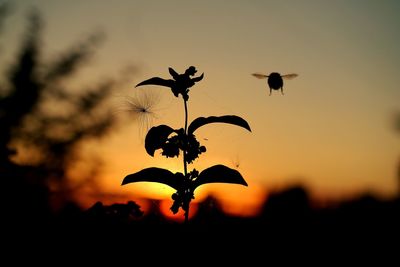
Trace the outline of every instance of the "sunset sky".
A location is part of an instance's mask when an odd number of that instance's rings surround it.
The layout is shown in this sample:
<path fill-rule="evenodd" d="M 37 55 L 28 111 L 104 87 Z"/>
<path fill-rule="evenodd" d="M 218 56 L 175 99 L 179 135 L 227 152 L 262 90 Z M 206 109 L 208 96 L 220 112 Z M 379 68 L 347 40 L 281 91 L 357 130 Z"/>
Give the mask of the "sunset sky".
<path fill-rule="evenodd" d="M 189 121 L 199 116 L 238 115 L 248 121 L 252 129 L 252 133 L 231 125 L 214 124 L 204 127 L 197 132 L 197 137 L 208 149 L 191 167 L 201 170 L 220 163 L 239 170 L 250 186 L 215 184 L 202 186 L 196 193 L 200 199 L 210 192 L 226 202 L 236 206 L 226 206 L 239 211 L 255 207 L 265 192 L 293 184 L 303 184 L 315 195 L 326 198 L 346 197 L 352 194 L 366 191 L 385 196 L 394 196 L 397 187 L 396 169 L 400 159 L 400 134 L 394 130 L 394 114 L 400 111 L 400 30 L 400 1 L 344 0 L 329 1 L 321 0 L 287 0 L 281 1 L 253 0 L 229 1 L 213 0 L 191 1 L 162 0 L 124 1 L 88 0 L 84 1 L 38 0 L 13 0 L 13 11 L 4 26 L 0 65 L 11 60 L 27 25 L 26 15 L 31 7 L 37 7 L 45 22 L 42 40 L 46 58 L 64 50 L 94 31 L 101 30 L 107 36 L 94 57 L 72 84 L 88 84 L 104 76 L 119 76 L 124 66 L 133 65 L 140 71 L 131 77 L 124 77 L 131 84 L 115 93 L 114 106 L 116 116 L 120 115 L 124 100 L 146 91 L 153 92 L 161 101 L 154 107 L 155 117 L 152 125 L 167 124 L 174 128 L 183 128 L 184 118 L 182 99 L 174 97 L 169 89 L 153 86 L 134 88 L 135 84 L 154 76 L 169 78 L 168 66 L 181 73 L 189 66 L 196 66 L 199 75 L 204 72 L 204 79 L 191 89 L 189 103 Z M 143 125 L 133 118 L 130 124 L 99 143 L 87 145 L 87 149 L 103 155 L 106 161 L 99 184 L 107 191 L 141 197 L 169 198 L 173 191 L 166 186 L 142 183 L 119 186 L 124 176 L 148 167 L 164 167 L 174 172 L 183 170 L 181 159 L 165 159 L 157 152 L 153 159 L 144 149 Z M 272 72 L 300 74 L 297 78 L 285 81 L 284 95 L 275 90 L 270 97 L 266 80 L 259 80 L 250 75 L 255 72 L 268 74 Z"/>

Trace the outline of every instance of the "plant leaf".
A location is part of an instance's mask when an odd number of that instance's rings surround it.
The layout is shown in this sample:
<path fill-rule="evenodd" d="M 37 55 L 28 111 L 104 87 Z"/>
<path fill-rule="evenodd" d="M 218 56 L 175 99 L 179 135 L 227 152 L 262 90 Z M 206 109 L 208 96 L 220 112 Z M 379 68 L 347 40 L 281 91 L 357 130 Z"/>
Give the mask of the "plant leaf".
<path fill-rule="evenodd" d="M 242 118 L 238 116 L 234 115 L 226 115 L 224 116 L 211 116 L 206 118 L 204 117 L 199 117 L 197 118 L 189 125 L 188 130 L 188 134 L 193 134 L 193 132 L 197 130 L 200 127 L 210 123 L 226 123 L 236 125 L 244 128 L 251 132 L 251 130 L 249 124 Z"/>
<path fill-rule="evenodd" d="M 183 185 L 184 179 L 183 174 L 179 175 L 180 173 L 173 174 L 171 171 L 162 168 L 150 167 L 152 168 L 147 168 L 135 173 L 127 175 L 123 180 L 121 186 L 129 183 L 140 182 L 155 182 L 164 184 L 169 186 L 177 190 L 181 189 Z"/>
<path fill-rule="evenodd" d="M 215 165 L 211 167 L 204 170 L 200 173 L 198 177 L 193 183 L 193 190 L 199 186 L 203 184 L 210 183 L 227 183 L 240 184 L 246 186 L 248 185 L 240 173 L 236 170 L 230 168 L 223 165 Z"/>
<path fill-rule="evenodd" d="M 204 74 L 203 72 L 200 76 L 192 78 L 193 83 L 194 82 L 197 82 L 202 80 L 204 76 Z"/>
<path fill-rule="evenodd" d="M 134 87 L 136 87 L 144 85 L 158 85 L 168 87 L 170 88 L 174 86 L 175 82 L 175 81 L 170 79 L 168 80 L 158 77 L 154 77 L 147 80 L 141 82 Z"/>
<path fill-rule="evenodd" d="M 166 125 L 160 125 L 158 126 L 152 127 L 148 132 L 145 139 L 145 148 L 148 154 L 152 156 L 154 156 L 154 154 L 155 150 L 160 149 L 165 143 L 171 133 L 175 130 Z"/>
<path fill-rule="evenodd" d="M 179 78 L 179 75 L 173 68 L 169 67 L 169 72 L 172 77 L 176 80 Z"/>

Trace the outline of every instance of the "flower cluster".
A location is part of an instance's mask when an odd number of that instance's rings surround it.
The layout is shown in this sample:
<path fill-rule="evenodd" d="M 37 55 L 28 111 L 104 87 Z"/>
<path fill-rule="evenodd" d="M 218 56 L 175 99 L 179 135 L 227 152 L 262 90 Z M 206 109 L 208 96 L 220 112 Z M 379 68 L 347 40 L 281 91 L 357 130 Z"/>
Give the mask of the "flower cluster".
<path fill-rule="evenodd" d="M 201 153 L 206 152 L 206 147 L 201 145 L 196 139 L 195 135 L 191 134 L 189 135 L 185 134 L 183 128 L 175 131 L 176 134 L 172 136 L 165 140 L 165 143 L 161 144 L 160 148 L 162 149 L 162 155 L 166 157 L 178 157 L 180 153 L 180 150 L 184 151 L 185 155 L 185 161 L 190 164 L 197 158 L 198 158 Z"/>

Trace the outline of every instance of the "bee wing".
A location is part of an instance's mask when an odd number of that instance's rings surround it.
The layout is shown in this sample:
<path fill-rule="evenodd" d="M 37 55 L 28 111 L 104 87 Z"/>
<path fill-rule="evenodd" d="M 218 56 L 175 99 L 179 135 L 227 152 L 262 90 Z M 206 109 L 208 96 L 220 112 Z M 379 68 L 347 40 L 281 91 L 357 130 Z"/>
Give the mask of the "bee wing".
<path fill-rule="evenodd" d="M 298 76 L 298 74 L 292 73 L 290 74 L 281 75 L 282 78 L 288 79 L 292 79 Z"/>
<path fill-rule="evenodd" d="M 264 79 L 269 77 L 270 76 L 258 73 L 253 73 L 252 75 L 257 78 L 260 79 Z"/>

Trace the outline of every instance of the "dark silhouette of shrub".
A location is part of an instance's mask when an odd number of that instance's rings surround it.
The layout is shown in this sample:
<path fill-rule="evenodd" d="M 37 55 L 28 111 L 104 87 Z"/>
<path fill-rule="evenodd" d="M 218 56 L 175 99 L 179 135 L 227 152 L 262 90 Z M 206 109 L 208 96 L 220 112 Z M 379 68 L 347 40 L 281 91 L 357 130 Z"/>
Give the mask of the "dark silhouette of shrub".
<path fill-rule="evenodd" d="M 30 13 L 25 37 L 14 61 L 10 66 L 0 85 L 0 177 L 3 183 L 1 195 L 6 212 L 13 215 L 8 218 L 42 218 L 41 214 L 50 212 L 50 203 L 68 203 L 73 192 L 92 181 L 96 176 L 96 171 L 101 165 L 101 159 L 93 159 L 86 164 L 89 174 L 81 179 L 79 183 L 71 181 L 68 171 L 78 160 L 82 160 L 81 146 L 88 140 L 97 140 L 107 135 L 117 124 L 118 120 L 109 107 L 108 100 L 119 81 L 112 79 L 103 79 L 89 88 L 74 90 L 67 88 L 67 82 L 87 63 L 103 38 L 103 33 L 95 33 L 68 49 L 49 61 L 43 61 L 43 50 L 41 40 L 43 24 L 38 11 L 34 10 Z M 7 9 L 4 5 L 0 7 L 0 24 Z M 11 157 L 21 155 L 25 158 L 17 163 Z"/>

